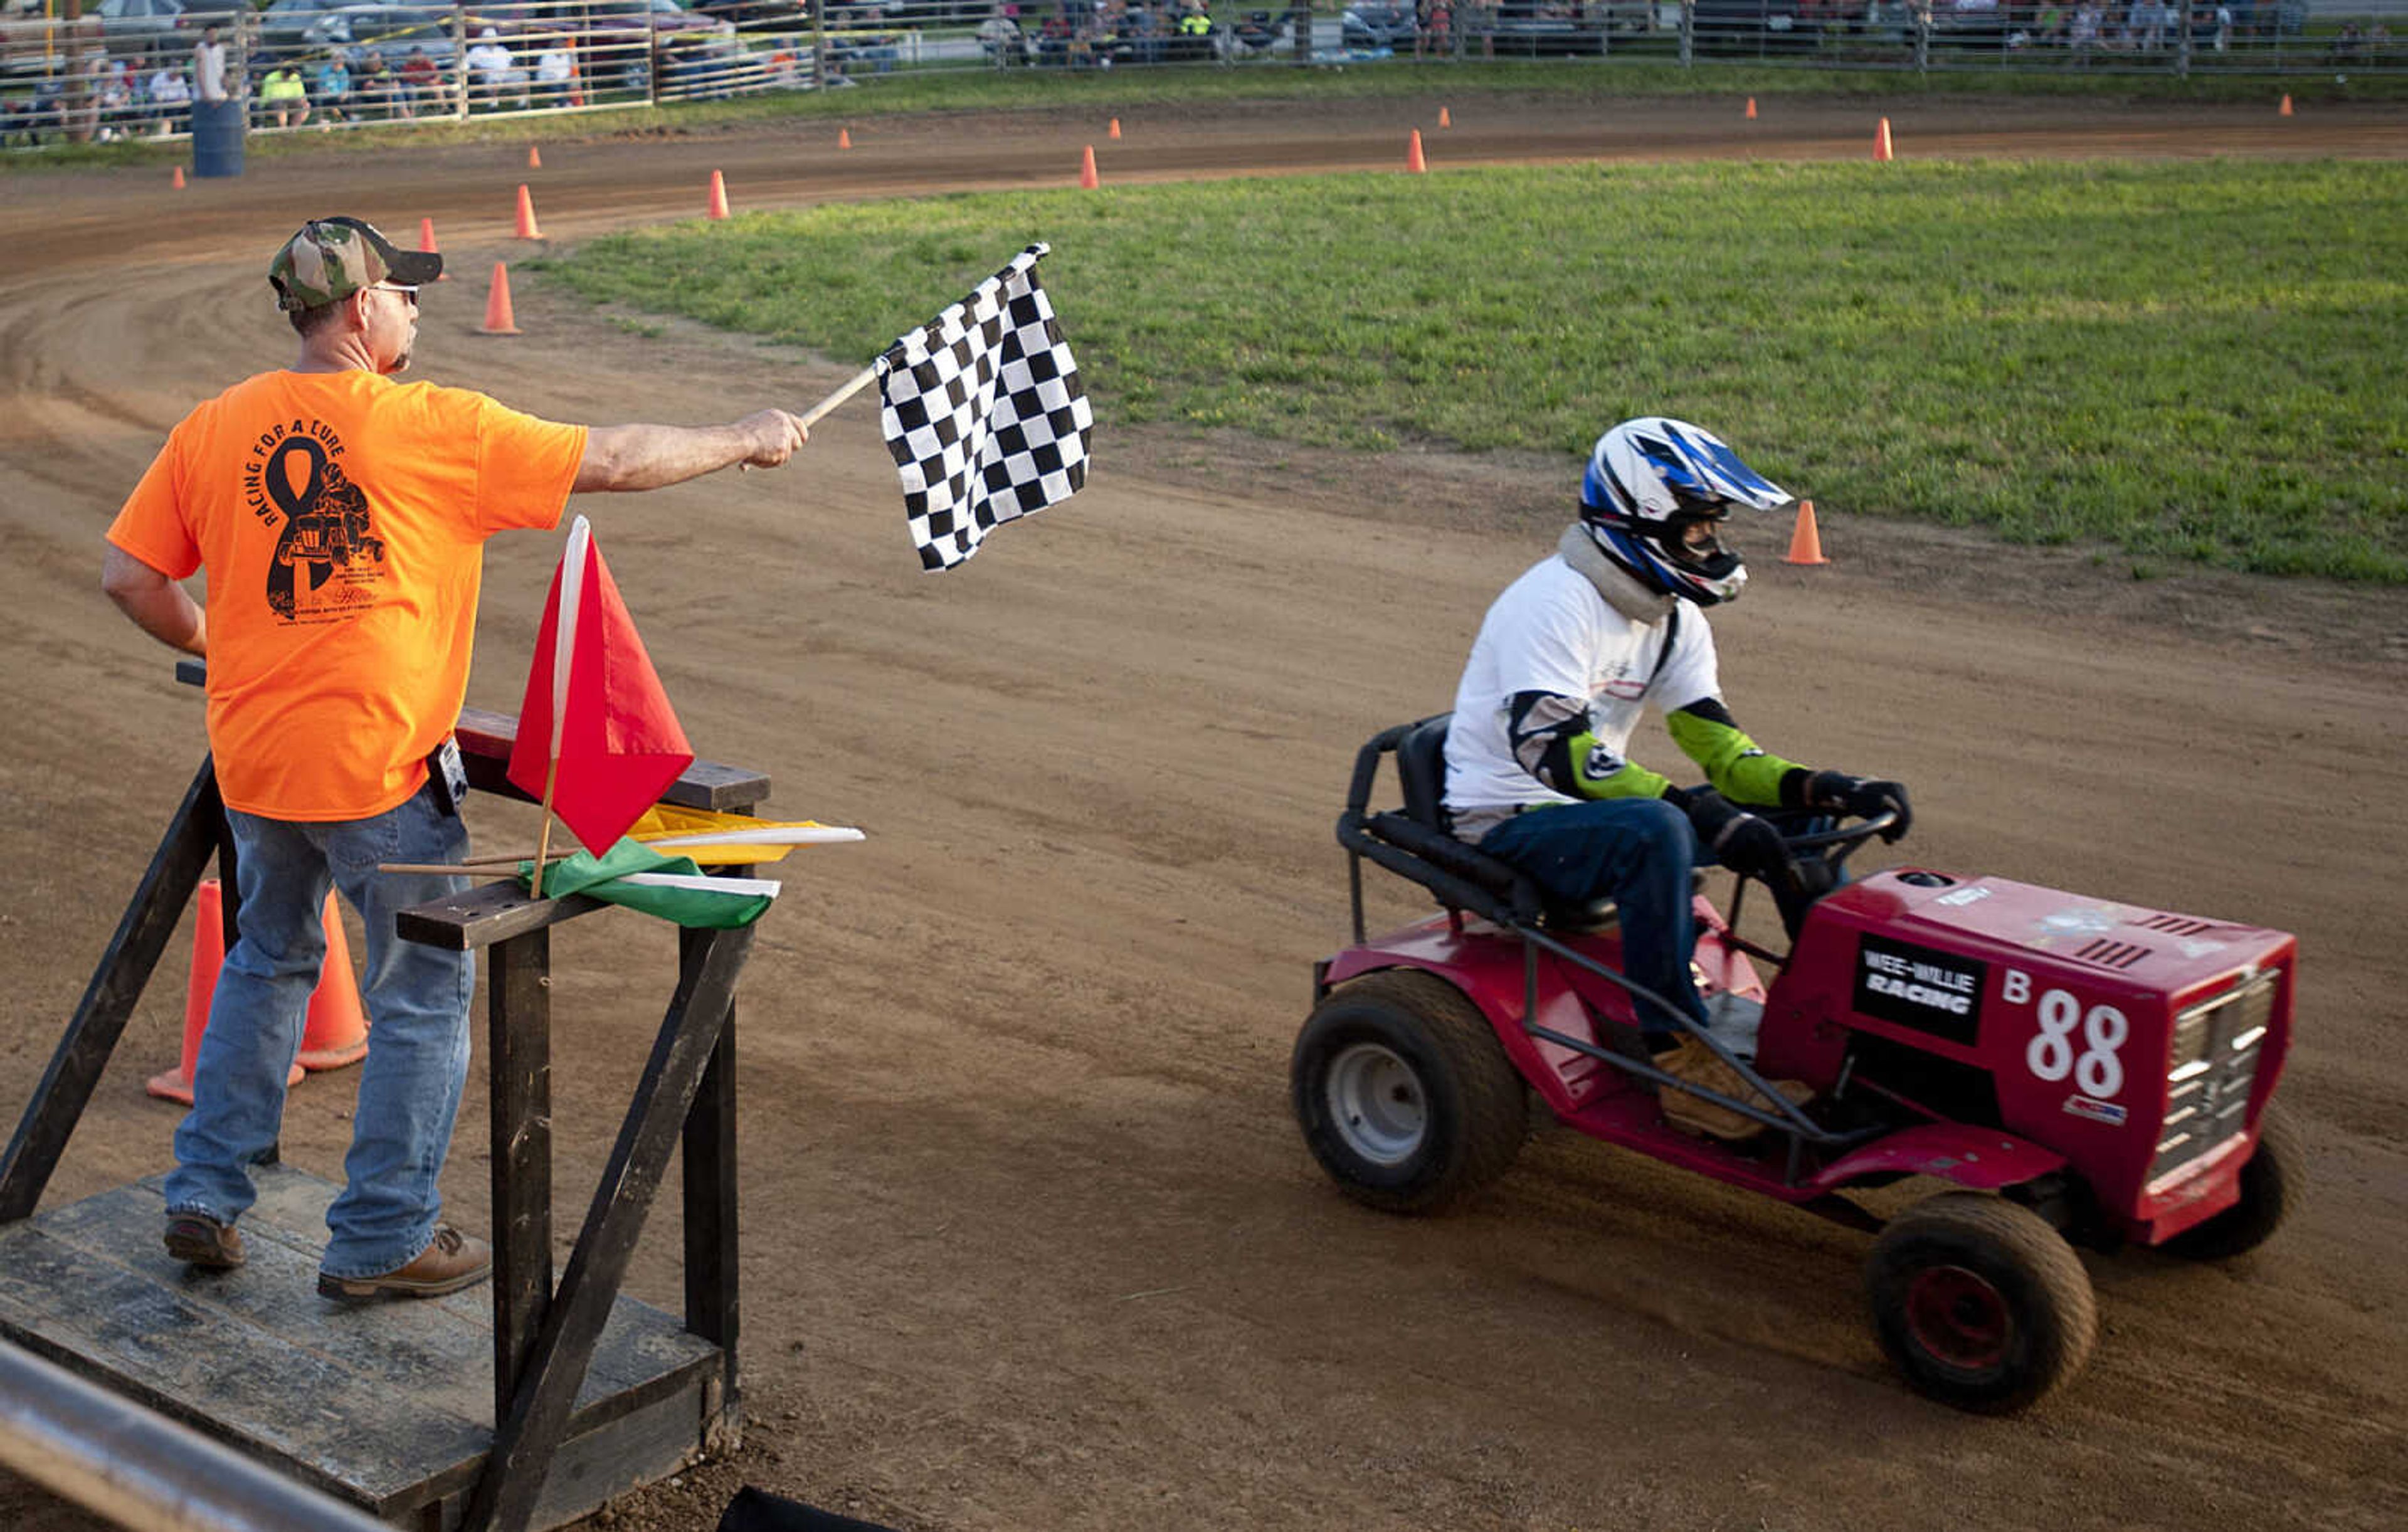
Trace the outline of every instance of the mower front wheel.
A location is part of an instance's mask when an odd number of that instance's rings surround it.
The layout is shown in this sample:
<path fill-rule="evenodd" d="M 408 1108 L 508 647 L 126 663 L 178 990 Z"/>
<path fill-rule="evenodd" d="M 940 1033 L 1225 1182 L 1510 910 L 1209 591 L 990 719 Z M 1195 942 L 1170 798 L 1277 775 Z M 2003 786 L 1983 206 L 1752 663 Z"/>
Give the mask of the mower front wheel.
<path fill-rule="evenodd" d="M 1873 1322 L 1885 1351 L 1915 1390 L 1956 1408 L 1983 1413 L 2008 1413 L 2029 1407 L 2082 1371 L 2096 1342 L 2097 1318 L 2091 1285 L 2079 1258 L 2057 1231 L 2028 1208 L 1978 1193 L 1948 1193 L 1914 1205 L 1889 1222 L 1874 1243 L 1866 1272 Z"/>
<path fill-rule="evenodd" d="M 1309 1147 L 1322 1167 L 1349 1196 L 1383 1211 L 1430 1213 L 1481 1188 L 1503 1173 L 1518 1153 L 1529 1123 L 1524 1085 L 1484 1016 L 1462 993 L 1437 976 L 1409 968 L 1372 972 L 1335 990 L 1315 1009 L 1298 1038 L 1291 1062 L 1292 1106 Z"/>

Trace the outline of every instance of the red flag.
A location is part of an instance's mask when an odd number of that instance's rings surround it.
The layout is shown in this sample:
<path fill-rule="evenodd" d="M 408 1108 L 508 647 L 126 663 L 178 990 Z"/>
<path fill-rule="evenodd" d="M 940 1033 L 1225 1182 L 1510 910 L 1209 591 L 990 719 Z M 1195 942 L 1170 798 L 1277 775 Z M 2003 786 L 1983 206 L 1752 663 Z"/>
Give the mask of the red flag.
<path fill-rule="evenodd" d="M 607 852 L 695 759 L 584 519 L 578 517 L 551 589 L 538 634 L 507 775 L 509 780 L 539 800 L 544 795 L 548 766 L 557 752 L 554 810 L 585 847 L 598 856 Z"/>

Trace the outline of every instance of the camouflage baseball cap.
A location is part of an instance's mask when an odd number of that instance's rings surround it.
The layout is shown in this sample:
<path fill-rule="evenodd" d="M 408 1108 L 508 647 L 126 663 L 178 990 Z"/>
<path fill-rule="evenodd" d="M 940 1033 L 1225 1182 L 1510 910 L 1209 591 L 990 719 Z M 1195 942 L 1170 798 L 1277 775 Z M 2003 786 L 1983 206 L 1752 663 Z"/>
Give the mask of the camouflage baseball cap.
<path fill-rule="evenodd" d="M 267 278 L 279 295 L 280 308 L 295 311 L 321 307 L 387 280 L 411 288 L 438 279 L 443 262 L 439 253 L 400 251 L 369 223 L 348 216 L 311 220 L 288 240 L 272 262 Z"/>

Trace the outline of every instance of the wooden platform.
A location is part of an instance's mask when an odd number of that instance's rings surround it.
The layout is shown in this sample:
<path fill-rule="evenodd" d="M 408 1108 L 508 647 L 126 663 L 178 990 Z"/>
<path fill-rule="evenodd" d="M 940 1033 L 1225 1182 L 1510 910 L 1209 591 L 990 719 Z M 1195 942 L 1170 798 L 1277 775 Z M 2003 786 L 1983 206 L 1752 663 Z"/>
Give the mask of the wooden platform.
<path fill-rule="evenodd" d="M 439 1299 L 343 1305 L 318 1296 L 313 1284 L 335 1185 L 285 1166 L 259 1168 L 260 1201 L 241 1221 L 249 1264 L 231 1273 L 199 1273 L 168 1258 L 161 1244 L 165 1203 L 158 1177 L 0 1227 L 0 1335 L 413 1532 L 449 1532 L 460 1525 L 494 1435 L 493 1291 L 483 1284 Z M 622 1296 L 614 1302 L 536 1506 L 532 1525 L 550 1528 L 585 1514 L 635 1485 L 662 1478 L 691 1462 L 719 1403 L 723 1353 L 670 1315 Z"/>

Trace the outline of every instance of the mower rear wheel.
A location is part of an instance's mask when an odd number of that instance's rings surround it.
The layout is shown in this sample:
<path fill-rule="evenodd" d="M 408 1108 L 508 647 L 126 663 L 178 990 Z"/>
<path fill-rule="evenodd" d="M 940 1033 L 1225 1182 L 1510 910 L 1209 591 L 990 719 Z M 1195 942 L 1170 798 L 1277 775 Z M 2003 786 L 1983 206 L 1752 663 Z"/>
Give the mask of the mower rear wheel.
<path fill-rule="evenodd" d="M 1459 990 L 1434 975 L 1409 968 L 1372 972 L 1335 990 L 1315 1009 L 1299 1036 L 1291 1062 L 1291 1106 L 1317 1161 L 1349 1196 L 1383 1211 L 1432 1212 L 1486 1185 L 1512 1165 L 1526 1134 L 1529 1115 L 1523 1083 L 1484 1016 Z"/>
<path fill-rule="evenodd" d="M 2007 1413 L 2029 1407 L 2081 1371 L 2096 1343 L 2097 1319 L 2091 1285 L 2079 1258 L 2058 1232 L 2029 1210 L 1995 1196 L 1962 1192 L 1941 1195 L 1914 1206 L 1890 1222 L 1876 1240 L 1865 1271 L 1873 1321 L 1884 1349 L 1915 1390 L 1955 1407 L 1983 1413 Z"/>
<path fill-rule="evenodd" d="M 2240 1201 L 2168 1242 L 2168 1252 L 2190 1259 L 2222 1260 L 2251 1252 L 2270 1238 L 2300 1203 L 2306 1185 L 2304 1147 L 2297 1128 L 2288 1115 L 2269 1105 L 2260 1119 L 2258 1143 L 2239 1174 Z"/>

